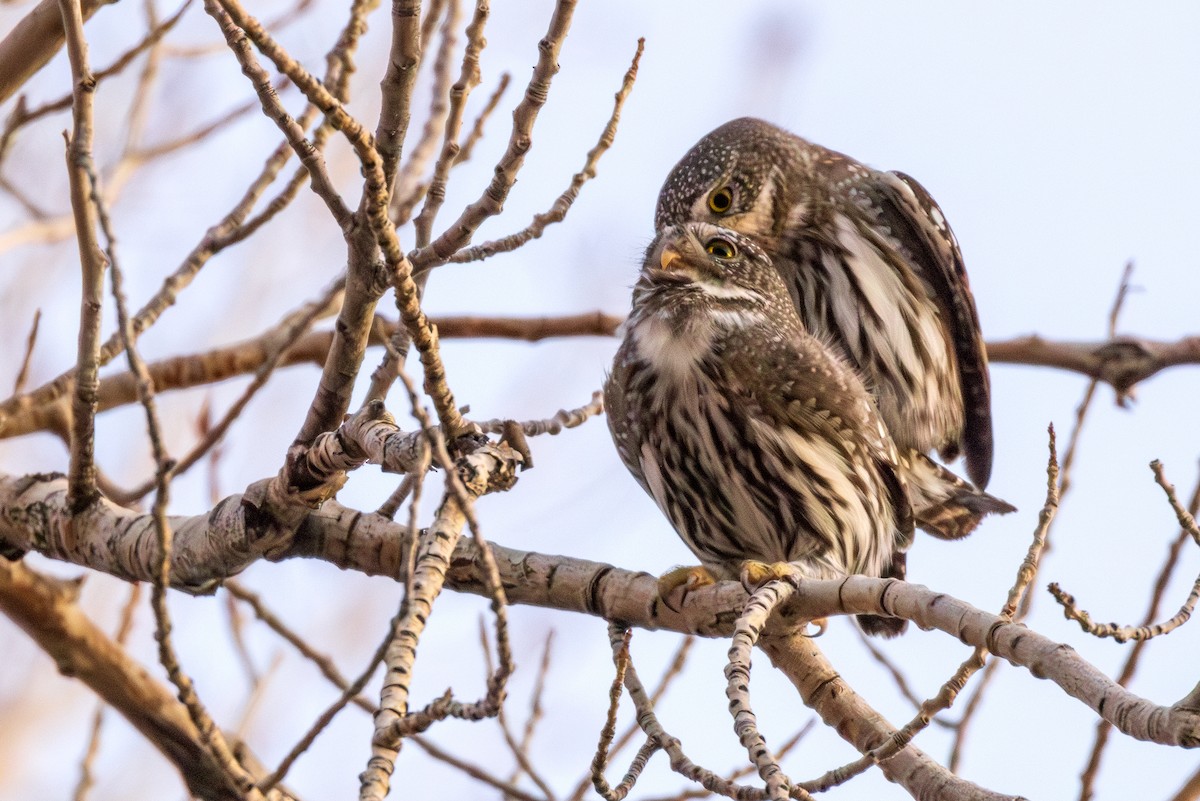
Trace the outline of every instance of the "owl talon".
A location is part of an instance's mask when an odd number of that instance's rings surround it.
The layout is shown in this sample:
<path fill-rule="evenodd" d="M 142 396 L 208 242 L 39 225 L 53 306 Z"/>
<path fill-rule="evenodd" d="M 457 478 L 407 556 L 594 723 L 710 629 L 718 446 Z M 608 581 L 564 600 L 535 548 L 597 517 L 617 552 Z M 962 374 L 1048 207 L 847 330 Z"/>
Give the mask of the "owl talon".
<path fill-rule="evenodd" d="M 688 595 L 694 590 L 717 583 L 716 579 L 708 569 L 702 566 L 681 566 L 666 573 L 658 579 L 658 594 L 664 605 L 676 613 L 680 613 Z"/>
<path fill-rule="evenodd" d="M 740 578 L 746 591 L 752 593 L 771 580 L 785 580 L 795 574 L 795 569 L 790 563 L 784 562 L 767 563 L 755 560 L 743 561 Z"/>

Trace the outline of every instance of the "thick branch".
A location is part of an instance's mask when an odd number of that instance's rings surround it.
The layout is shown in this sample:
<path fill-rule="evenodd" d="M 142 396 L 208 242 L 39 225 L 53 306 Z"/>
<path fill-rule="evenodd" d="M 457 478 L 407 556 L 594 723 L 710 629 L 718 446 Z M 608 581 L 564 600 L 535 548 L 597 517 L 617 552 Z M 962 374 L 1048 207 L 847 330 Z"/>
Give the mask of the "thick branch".
<path fill-rule="evenodd" d="M 65 582 L 38 575 L 21 564 L 0 558 L 0 609 L 37 642 L 56 663 L 61 674 L 80 680 L 121 714 L 180 771 L 191 796 L 217 800 L 242 798 L 227 782 L 224 773 L 204 745 L 184 706 L 173 697 L 170 691 L 84 616 L 75 602 L 80 585 L 76 582 Z"/>
<path fill-rule="evenodd" d="M 173 357 L 147 365 L 158 393 L 203 386 L 259 371 L 284 342 L 281 335 L 291 317 L 261 336 L 201 353 Z M 531 342 L 554 337 L 581 336 L 610 336 L 622 319 L 598 311 L 561 317 L 497 318 L 462 316 L 431 319 L 441 338 L 490 338 L 517 339 Z M 20 395 L 0 404 L 0 438 L 16 437 L 40 431 L 64 432 L 69 415 L 68 395 L 61 395 L 42 404 L 33 395 Z M 324 365 L 334 338 L 332 330 L 309 333 L 285 349 L 277 366 L 304 364 Z M 97 411 L 102 412 L 137 401 L 136 382 L 132 374 L 125 372 L 100 379 Z M 395 323 L 376 316 L 370 329 L 368 345 L 383 345 L 398 329 Z"/>
<path fill-rule="evenodd" d="M 37 475 L 20 478 L 0 474 L 0 540 L 17 551 L 37 551 L 49 557 L 94 569 L 130 581 L 154 581 L 162 558 L 153 514 L 134 512 L 102 498 L 73 519 L 66 500 L 66 479 L 58 475 Z M 243 495 L 229 496 L 204 515 L 167 518 L 174 533 L 169 574 L 173 587 L 195 593 L 211 592 L 221 580 L 242 571 L 269 551 L 285 544 L 311 504 L 316 505 L 324 496 L 282 492 L 277 477 L 253 483 Z M 332 485 L 323 485 L 322 492 L 329 493 Z"/>
<path fill-rule="evenodd" d="M 1168 367 L 1186 364 L 1200 364 L 1200 336 L 1189 336 L 1174 342 L 1162 342 L 1133 337 L 1115 337 L 1105 342 L 1053 342 L 1034 335 L 987 344 L 988 358 L 994 362 L 1046 366 L 1076 372 L 1109 383 L 1123 399 L 1134 386 Z"/>
<path fill-rule="evenodd" d="M 907 582 L 852 576 L 841 581 L 804 581 L 795 598 L 795 614 L 810 619 L 843 614 L 883 614 L 911 619 L 923 628 L 937 628 L 1050 680 L 1129 736 L 1162 744 L 1189 747 L 1200 746 L 1200 714 L 1197 710 L 1156 705 L 1122 688 L 1082 658 L 1072 648 L 954 598 Z M 292 538 L 275 551 L 261 545 L 262 533 L 249 526 L 257 519 L 241 495 L 223 500 L 209 515 L 173 518 L 177 552 L 173 554 L 172 574 L 177 585 L 200 590 L 244 568 L 266 550 L 268 558 L 313 557 L 372 575 L 402 576 L 408 531 L 393 521 L 328 502 L 306 517 Z M 544 606 L 625 621 L 634 626 L 727 637 L 746 596 L 739 583 L 726 583 L 692 592 L 682 612 L 673 611 L 660 603 L 655 577 L 602 564 L 560 556 L 550 556 L 493 546 L 509 602 Z M 101 502 L 79 521 L 80 548 L 66 552 L 63 535 L 69 520 L 64 502 L 65 482 L 59 477 L 0 477 L 0 537 L 8 547 L 39 552 L 133 580 L 150 580 L 153 575 L 153 531 L 151 518 Z M 461 544 L 455 552 L 446 584 L 453 589 L 489 596 L 473 545 Z"/>
<path fill-rule="evenodd" d="M 0 102 L 7 100 L 34 74 L 52 58 L 62 46 L 64 41 L 64 30 L 59 0 L 43 0 L 22 19 L 0 43 L 0 64 L 5 66 L 0 72 Z M 83 20 L 90 18 L 100 6 L 107 3 L 98 0 L 85 0 L 81 3 Z"/>

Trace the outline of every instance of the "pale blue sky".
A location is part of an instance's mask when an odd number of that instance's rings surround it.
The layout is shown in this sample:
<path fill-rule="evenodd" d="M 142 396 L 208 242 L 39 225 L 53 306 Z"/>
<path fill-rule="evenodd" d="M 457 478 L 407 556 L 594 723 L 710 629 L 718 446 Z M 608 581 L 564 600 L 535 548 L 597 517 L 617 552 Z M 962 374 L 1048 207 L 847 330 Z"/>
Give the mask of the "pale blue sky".
<path fill-rule="evenodd" d="M 937 199 L 960 240 L 987 337 L 997 339 L 1035 332 L 1051 339 L 1100 339 L 1124 262 L 1137 264 L 1120 331 L 1166 340 L 1195 333 L 1200 261 L 1193 246 L 1200 133 L 1200 10 L 1190 4 L 1042 3 L 979 4 L 639 2 L 581 3 L 521 181 L 485 238 L 518 229 L 562 191 L 600 131 L 638 36 L 648 40 L 639 78 L 613 146 L 565 222 L 525 249 L 487 263 L 441 269 L 430 282 L 429 312 L 527 315 L 626 309 L 659 186 L 668 169 L 699 136 L 735 115 L 758 115 L 877 167 L 902 170 L 918 178 Z M 1040 584 L 1058 579 L 1100 619 L 1132 622 L 1143 614 L 1149 583 L 1174 532 L 1173 518 L 1145 464 L 1159 457 L 1183 493 L 1196 478 L 1198 373 L 1181 367 L 1146 383 L 1131 411 L 1114 408 L 1110 389 L 1100 389 Z M 601 419 L 567 435 L 533 442 L 538 463 L 513 494 L 481 503 L 484 532 L 504 545 L 608 561 L 655 573 L 691 559 L 664 519 L 618 464 Z M 996 611 L 1027 547 L 1044 491 L 1045 426 L 1053 420 L 1064 439 L 1086 382 L 1075 375 L 1000 365 L 992 369 L 998 459 L 989 489 L 1019 506 L 1021 513 L 987 523 L 966 543 L 919 540 L 910 557 L 910 578 Z M 171 317 L 174 331 L 154 332 L 144 343 L 151 355 L 172 354 L 245 337 L 315 291 L 343 261 L 338 233 L 314 199 L 304 197 L 298 213 L 214 264 Z M 1005 668 L 976 724 L 962 774 L 986 787 L 1036 798 L 1073 798 L 1094 727 L 1092 712 L 1022 670 Z M 513 681 L 514 710 L 522 709 L 545 630 L 558 629 L 557 668 L 534 758 L 563 793 L 586 768 L 602 721 L 610 668 L 603 623 L 520 607 L 511 614 L 522 670 Z M 446 344 L 448 374 L 457 396 L 480 417 L 543 417 L 583 403 L 600 383 L 617 342 L 593 339 L 527 344 Z M 242 188 L 233 174 L 181 157 L 147 171 L 115 210 L 134 292 L 146 295 Z M 313 564 L 259 565 L 246 576 L 299 620 L 325 621 L 318 638 L 356 672 L 398 599 L 396 587 Z M 718 771 L 741 763 L 722 691 L 723 642 L 698 647 L 685 685 L 663 705 L 663 721 L 697 760 Z M 225 492 L 276 471 L 312 391 L 313 371 L 290 371 L 249 409 L 246 426 L 227 443 Z M 482 602 L 449 596 L 440 601 L 418 665 L 416 698 L 425 700 L 451 684 L 466 698 L 481 688 L 474 632 Z M 54 281 L 74 282 L 70 249 L 25 248 L 3 255 L 1 322 L 7 342 L 24 337 L 29 305 L 50 306 Z M 1193 755 L 1132 742 L 1116 735 L 1096 799 L 1168 797 L 1196 765 Z M 478 105 L 503 69 L 513 72 L 509 109 L 530 72 L 549 2 L 494 3 Z M 367 717 L 352 710 L 295 770 L 295 784 L 316 799 L 349 793 L 369 751 Z M 287 668 L 251 733 L 272 760 L 293 740 L 268 729 L 305 725 L 333 695 L 304 667 Z M 197 124 L 248 98 L 248 86 L 228 64 L 206 83 L 173 66 L 160 118 Z M 1133 689 L 1168 704 L 1192 689 L 1198 638 L 1194 623 L 1152 647 Z M 895 724 L 912 713 L 842 623 L 821 644 L 838 669 Z M 908 669 L 919 692 L 932 693 L 968 653 L 947 637 L 913 631 L 885 648 Z M 215 644 L 184 653 L 202 684 L 238 686 L 239 666 L 224 646 L 218 603 L 178 601 L 181 626 L 210 626 Z M 1086 639 L 1039 587 L 1031 625 L 1112 671 L 1128 647 Z M 754 686 L 762 727 L 776 743 L 809 715 L 760 658 Z M 481 191 L 508 136 L 504 110 L 452 187 L 443 219 Z M 143 475 L 146 456 L 122 444 L 140 422 L 134 410 L 103 418 L 102 460 L 122 480 Z M 269 123 L 241 124 L 213 143 L 212 157 L 252 166 L 276 138 Z M 796 778 L 809 778 L 855 756 L 833 733 L 821 732 L 784 765 Z M 35 376 L 44 380 L 70 363 L 74 302 L 46 311 L 60 337 L 44 338 Z M 62 448 L 47 438 L 0 442 L 0 470 L 62 467 Z M 95 797 L 112 798 L 170 777 L 152 756 L 144 776 L 115 778 L 115 763 L 135 752 L 117 735 L 106 744 L 107 778 Z M 479 794 L 471 780 L 425 767 L 423 755 L 411 748 L 400 759 L 415 792 L 439 784 L 439 793 Z M 136 6 L 103 10 L 89 26 L 97 56 L 116 51 Z M 379 29 L 360 59 L 357 109 L 369 113 L 386 33 Z M 645 677 L 655 676 L 677 638 L 661 633 L 636 635 L 633 650 Z M 284 41 L 319 70 L 331 23 L 290 31 Z M 438 741 L 488 750 L 498 741 L 482 727 L 451 723 L 431 734 Z M 343 499 L 370 508 L 387 494 L 391 480 L 363 474 L 352 482 Z M 902 799 L 876 772 L 831 797 Z M 203 483 L 189 479 L 176 492 L 178 511 L 198 511 L 207 502 Z M 681 785 L 656 759 L 639 794 L 659 794 Z M 182 450 L 199 396 L 166 406 L 179 418 L 175 450 Z M 56 122 L 20 144 L 31 154 L 62 147 Z M 1200 565 L 1191 552 L 1166 604 L 1172 614 Z M 98 149 L 120 142 L 120 113 L 100 117 Z M 186 39 L 212 41 L 214 26 L 195 8 Z M 30 791 L 65 787 L 48 765 L 28 778 Z M 917 744 L 944 760 L 948 737 L 935 726 Z M 48 95 L 64 91 L 58 63 L 35 85 Z M 330 156 L 349 188 L 357 174 L 344 151 Z M 279 708 L 289 678 L 312 690 Z M 15 372 L 16 352 L 0 358 L 0 381 Z M 241 386 L 212 393 L 220 409 Z M 264 636 L 256 647 L 265 662 L 276 647 Z M 80 726 L 64 754 L 83 748 Z M 49 664 L 26 654 L 31 669 Z"/>

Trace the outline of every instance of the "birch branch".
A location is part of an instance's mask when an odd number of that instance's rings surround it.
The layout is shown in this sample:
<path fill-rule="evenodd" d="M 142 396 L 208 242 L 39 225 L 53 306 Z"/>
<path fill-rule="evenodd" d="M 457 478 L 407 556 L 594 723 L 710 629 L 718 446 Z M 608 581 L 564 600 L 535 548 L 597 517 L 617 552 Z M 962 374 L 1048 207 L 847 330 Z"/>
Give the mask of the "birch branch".
<path fill-rule="evenodd" d="M 1064 644 L 947 595 L 907 582 L 853 576 L 840 580 L 803 582 L 794 600 L 796 614 L 810 619 L 844 614 L 880 614 L 900 617 L 949 633 L 968 645 L 985 647 L 994 654 L 1060 686 L 1129 736 L 1165 745 L 1192 747 L 1200 745 L 1200 711 L 1180 706 L 1160 706 L 1122 688 Z M 264 555 L 273 560 L 300 557 L 317 558 L 370 575 L 401 576 L 408 539 L 406 526 L 328 501 L 305 517 L 292 537 L 264 546 L 270 533 L 252 527 L 260 518 L 246 495 L 228 497 L 207 515 L 171 518 L 176 531 L 176 551 L 171 555 L 174 585 L 194 591 L 206 589 Z M 747 596 L 739 583 L 728 582 L 694 591 L 680 613 L 661 605 L 655 576 L 584 560 L 492 546 L 509 603 L 537 605 L 622 621 L 641 628 L 664 629 L 713 637 L 730 637 L 734 617 L 729 610 L 743 608 Z M 81 546 L 73 552 L 64 548 L 63 533 L 68 524 L 62 477 L 31 476 L 20 478 L 0 474 L 0 538 L 7 546 L 79 564 L 129 580 L 150 581 L 154 574 L 153 522 L 148 516 L 100 502 L 80 522 Z M 452 556 L 446 582 L 450 589 L 490 597 L 473 545 L 461 543 Z M 251 487 L 261 498 L 266 480 Z"/>
<path fill-rule="evenodd" d="M 95 172 L 92 165 L 94 79 L 87 62 L 88 47 L 83 34 L 83 17 L 79 1 L 61 0 L 61 23 L 65 32 L 73 83 L 73 130 L 67 141 L 67 161 L 71 203 L 80 259 L 82 284 L 75 385 L 72 403 L 69 500 L 73 513 L 81 512 L 97 498 L 94 433 L 100 359 L 100 335 L 104 274 L 106 263 L 97 238 L 97 211 L 91 199 L 93 189 L 90 176 Z"/>
<path fill-rule="evenodd" d="M 1171 367 L 1200 364 L 1200 337 L 1187 337 L 1175 342 L 1151 342 L 1147 340 L 1112 340 L 1087 344 L 1049 341 L 1033 335 L 1022 339 L 989 343 L 988 350 L 992 363 L 1043 366 L 1094 376 L 1124 390 L 1126 399 L 1135 384 Z M 520 318 L 510 317 L 462 316 L 430 318 L 440 338 L 495 338 L 535 342 L 554 337 L 612 336 L 624 318 L 597 311 L 565 316 Z M 277 336 L 275 328 L 260 337 L 199 353 L 170 358 L 148 365 L 159 392 L 205 385 L 256 372 L 268 358 Z M 41 431 L 65 431 L 69 408 L 60 399 L 70 392 L 72 372 L 60 377 L 61 386 L 50 385 L 0 402 L 0 439 Z M 311 332 L 287 349 L 278 365 L 323 364 L 335 337 L 332 331 Z M 137 401 L 132 375 L 123 372 L 101 380 L 98 397 L 98 411 L 104 411 Z M 398 329 L 397 323 L 375 316 L 368 335 L 367 346 L 382 346 Z M 102 361 L 108 361 L 108 350 L 102 352 Z M 134 324 L 138 332 L 146 326 Z"/>
<path fill-rule="evenodd" d="M 1110 384 L 1117 392 L 1119 401 L 1124 405 L 1135 385 L 1172 366 L 1200 364 L 1200 336 L 1188 336 L 1174 342 L 1164 342 L 1129 336 L 1115 337 L 1101 342 L 1062 342 L 1050 341 L 1036 335 L 987 343 L 988 358 L 994 362 L 1051 367 L 1080 373 Z"/>

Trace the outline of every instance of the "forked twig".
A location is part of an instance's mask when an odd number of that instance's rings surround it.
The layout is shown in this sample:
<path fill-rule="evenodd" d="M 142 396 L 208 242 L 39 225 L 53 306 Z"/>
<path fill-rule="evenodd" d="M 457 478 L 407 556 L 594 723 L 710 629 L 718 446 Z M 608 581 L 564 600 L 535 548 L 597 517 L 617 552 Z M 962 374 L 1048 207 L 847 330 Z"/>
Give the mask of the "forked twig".
<path fill-rule="evenodd" d="M 962 713 L 955 723 L 955 732 L 947 767 L 952 771 L 957 771 L 963 754 L 971 722 L 980 708 L 988 687 L 1003 663 L 994 659 L 988 661 L 975 685 L 974 693 L 967 699 Z M 1071 489 L 1072 471 L 1083 427 L 1101 378 L 1092 376 L 1076 409 L 1074 421 L 1063 458 L 1058 465 L 1058 486 L 1055 510 Z M 1132 262 L 1125 265 L 1107 320 L 1107 330 L 1110 338 L 1114 336 L 1124 302 L 1128 295 L 1133 266 Z M 1013 618 L 1018 621 L 1025 619 L 1031 610 L 1034 594 L 1020 589 L 1020 600 Z M 1052 550 L 1051 532 L 1052 518 L 1041 533 L 1045 541 L 1038 547 L 1042 556 Z M 993 346 L 989 344 L 989 359 L 993 354 Z M 1015 586 L 1009 596 L 1010 601 L 1017 590 Z M 1036 578 L 1036 574 L 1028 577 L 1029 584 Z"/>
<path fill-rule="evenodd" d="M 1087 611 L 1078 607 L 1073 596 L 1065 591 L 1056 583 L 1051 583 L 1048 589 L 1063 608 L 1066 617 L 1079 623 L 1084 631 L 1099 638 L 1112 637 L 1116 642 L 1145 641 L 1171 632 L 1189 620 L 1200 597 L 1200 575 L 1198 575 L 1184 603 L 1176 614 L 1164 622 L 1134 626 L 1094 622 Z M 1166 480 L 1161 463 L 1155 459 L 1150 466 L 1155 476 L 1155 480 L 1164 491 L 1181 527 L 1200 546 L 1200 531 L 1192 514 L 1179 503 L 1174 486 Z"/>
<path fill-rule="evenodd" d="M 455 263 L 462 263 L 486 259 L 499 253 L 510 252 L 541 236 L 548 226 L 562 221 L 577 198 L 584 184 L 595 176 L 598 162 L 614 142 L 621 111 L 637 77 L 638 66 L 644 49 L 644 39 L 639 39 L 633 60 L 625 74 L 620 89 L 616 92 L 613 111 L 596 145 L 588 152 L 584 166 L 573 178 L 569 186 L 556 200 L 549 210 L 535 216 L 530 224 L 519 232 L 455 253 L 449 260 Z"/>
<path fill-rule="evenodd" d="M 1167 555 L 1158 573 L 1142 624 L 1148 626 L 1159 617 L 1159 611 L 1171 579 L 1179 562 L 1183 547 L 1193 536 L 1182 527 L 1168 549 Z M 1109 721 L 1103 719 L 1097 722 L 1093 746 L 1080 780 L 1080 801 L 1090 801 L 1092 790 L 1113 726 Z M 1146 641 L 1135 641 L 1132 645 L 1116 681 L 1121 687 L 1127 687 L 1134 675 L 1146 646 Z M 1189 514 L 1194 516 L 1200 509 L 1200 479 L 1194 487 L 1188 507 Z M 1182 801 L 1178 796 L 1172 801 Z"/>

